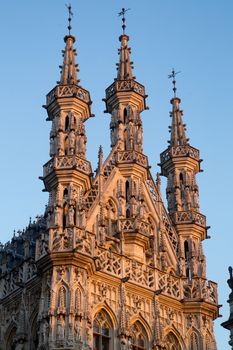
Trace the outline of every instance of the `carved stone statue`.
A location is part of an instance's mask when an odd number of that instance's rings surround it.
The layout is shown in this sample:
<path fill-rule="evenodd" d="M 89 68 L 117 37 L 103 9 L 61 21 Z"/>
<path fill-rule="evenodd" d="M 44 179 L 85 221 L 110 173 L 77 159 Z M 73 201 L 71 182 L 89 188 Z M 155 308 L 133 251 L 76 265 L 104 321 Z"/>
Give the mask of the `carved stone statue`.
<path fill-rule="evenodd" d="M 142 128 L 140 125 L 137 129 L 136 137 L 136 141 L 137 151 L 141 152 L 142 148 Z"/>
<path fill-rule="evenodd" d="M 57 337 L 59 340 L 63 340 L 65 336 L 65 322 L 64 317 L 65 316 L 62 315 L 58 316 L 57 323 Z"/>
<path fill-rule="evenodd" d="M 58 154 L 59 156 L 64 155 L 64 136 L 62 131 L 59 131 L 58 135 L 57 136 L 57 142 Z"/>
<path fill-rule="evenodd" d="M 79 322 L 76 318 L 74 325 L 74 338 L 76 342 L 80 340 L 81 338 L 80 333 L 80 329 Z"/>
<path fill-rule="evenodd" d="M 194 208 L 198 209 L 199 207 L 199 196 L 198 191 L 196 188 L 193 193 Z"/>
<path fill-rule="evenodd" d="M 59 227 L 61 226 L 61 210 L 57 205 L 54 210 L 54 224 Z"/>
<path fill-rule="evenodd" d="M 175 195 L 176 209 L 179 210 L 177 211 L 182 210 L 181 194 L 181 192 L 180 188 L 176 188 L 175 191 Z"/>
<path fill-rule="evenodd" d="M 187 210 L 190 210 L 191 206 L 191 196 L 189 187 L 187 187 L 185 188 L 185 192 L 186 202 Z"/>
<path fill-rule="evenodd" d="M 72 130 L 69 134 L 69 142 L 70 154 L 74 154 L 75 146 L 75 132 Z"/>
<path fill-rule="evenodd" d="M 132 150 L 133 149 L 134 133 L 134 126 L 132 122 L 130 121 L 127 126 L 127 138 L 126 142 L 127 148 L 128 150 Z"/>
<path fill-rule="evenodd" d="M 74 224 L 74 212 L 75 214 L 73 206 L 70 206 L 68 212 L 68 224 L 71 226 L 75 225 Z"/>
<path fill-rule="evenodd" d="M 105 242 L 106 236 L 106 227 L 104 226 L 100 226 L 99 229 L 99 237 L 100 243 L 102 246 Z"/>
<path fill-rule="evenodd" d="M 55 154 L 55 144 L 54 137 L 50 137 L 50 157 L 53 157 Z"/>
<path fill-rule="evenodd" d="M 77 145 L 78 147 L 77 152 L 81 157 L 85 158 L 86 150 L 86 140 L 85 135 L 79 135 Z"/>
<path fill-rule="evenodd" d="M 42 344 L 46 344 L 48 342 L 49 330 L 49 325 L 47 320 L 45 319 L 44 318 L 41 324 L 41 342 Z"/>

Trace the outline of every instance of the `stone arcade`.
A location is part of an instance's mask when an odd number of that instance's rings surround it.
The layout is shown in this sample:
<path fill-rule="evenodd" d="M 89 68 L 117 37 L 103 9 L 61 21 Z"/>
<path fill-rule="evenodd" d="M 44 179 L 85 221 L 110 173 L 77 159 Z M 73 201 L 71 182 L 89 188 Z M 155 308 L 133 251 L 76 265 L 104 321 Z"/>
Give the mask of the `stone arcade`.
<path fill-rule="evenodd" d="M 79 85 L 77 66 L 75 62 L 74 35 L 68 34 L 65 38 L 64 60 L 61 69 L 61 78 L 57 85 L 48 93 L 45 106 L 51 126 L 50 139 L 50 159 L 44 166 L 42 179 L 46 190 L 49 194 L 49 200 L 44 214 L 0 248 L 0 350 L 20 349 L 29 350 L 41 349 L 117 350 L 121 349 L 176 350 L 216 350 L 216 345 L 213 330 L 213 321 L 218 315 L 217 285 L 206 278 L 206 261 L 201 242 L 207 238 L 206 218 L 199 210 L 199 191 L 195 176 L 200 170 L 200 151 L 189 144 L 180 106 L 180 100 L 175 94 L 171 101 L 171 136 L 169 146 L 161 155 L 161 174 L 167 178 L 166 194 L 168 205 L 167 211 L 160 194 L 160 175 L 153 181 L 147 157 L 143 152 L 142 112 L 146 109 L 146 96 L 144 86 L 135 80 L 130 59 L 129 37 L 126 33 L 123 19 L 123 33 L 120 37 L 119 59 L 117 78 L 106 90 L 106 111 L 110 116 L 111 151 L 105 161 L 100 146 L 97 173 L 93 176 L 91 164 L 86 158 L 86 142 L 85 122 L 91 115 L 91 100 L 89 92 Z"/>

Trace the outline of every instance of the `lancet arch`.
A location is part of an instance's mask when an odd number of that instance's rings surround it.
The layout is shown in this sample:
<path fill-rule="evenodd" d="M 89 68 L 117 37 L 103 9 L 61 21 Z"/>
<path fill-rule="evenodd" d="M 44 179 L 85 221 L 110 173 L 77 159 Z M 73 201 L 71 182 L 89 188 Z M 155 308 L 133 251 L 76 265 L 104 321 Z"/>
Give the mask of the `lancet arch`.
<path fill-rule="evenodd" d="M 103 349 L 108 350 L 113 349 L 114 339 L 114 323 L 110 313 L 109 314 L 110 308 L 103 307 L 98 310 L 95 314 L 93 321 L 93 350 L 101 350 Z"/>
<path fill-rule="evenodd" d="M 145 350 L 149 348 L 149 339 L 148 332 L 144 326 L 143 322 L 141 320 L 137 319 L 131 326 L 130 329 L 130 333 L 132 345 L 132 349 L 135 350 Z"/>
<path fill-rule="evenodd" d="M 6 341 L 5 343 L 6 345 L 6 349 L 11 350 L 15 350 L 15 343 L 14 345 L 15 339 L 17 328 L 17 326 L 15 322 L 11 322 L 7 329 L 5 337 Z"/>

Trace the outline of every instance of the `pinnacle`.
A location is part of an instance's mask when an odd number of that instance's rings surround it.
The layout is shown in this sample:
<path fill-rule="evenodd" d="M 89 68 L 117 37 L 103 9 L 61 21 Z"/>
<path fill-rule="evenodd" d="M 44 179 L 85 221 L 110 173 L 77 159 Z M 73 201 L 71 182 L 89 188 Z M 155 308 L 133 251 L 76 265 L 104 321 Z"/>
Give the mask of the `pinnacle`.
<path fill-rule="evenodd" d="M 120 59 L 118 64 L 117 62 L 117 80 L 134 80 L 135 78 L 133 75 L 133 63 L 130 59 L 130 54 L 131 52 L 129 47 L 128 46 L 129 36 L 125 34 L 124 34 L 119 37 L 119 39 L 121 43 L 121 49 L 120 47 L 119 51 Z"/>
<path fill-rule="evenodd" d="M 77 55 L 76 51 L 73 46 L 73 45 L 75 41 L 75 37 L 74 36 L 69 34 L 65 36 L 64 40 L 66 44 L 65 49 L 63 52 L 63 56 L 64 58 L 62 66 L 60 66 L 61 70 L 61 78 L 59 83 L 62 84 L 77 84 L 77 86 L 79 82 L 77 74 L 78 70 L 78 66 L 75 61 L 75 56 Z"/>
<path fill-rule="evenodd" d="M 183 122 L 182 117 L 182 109 L 181 111 L 179 105 L 181 101 L 178 97 L 174 97 L 171 101 L 173 108 L 171 113 L 172 123 L 171 127 L 169 127 L 169 132 L 171 133 L 171 137 L 169 143 L 172 146 L 185 145 L 188 143 L 188 139 L 186 137 L 186 126 Z"/>

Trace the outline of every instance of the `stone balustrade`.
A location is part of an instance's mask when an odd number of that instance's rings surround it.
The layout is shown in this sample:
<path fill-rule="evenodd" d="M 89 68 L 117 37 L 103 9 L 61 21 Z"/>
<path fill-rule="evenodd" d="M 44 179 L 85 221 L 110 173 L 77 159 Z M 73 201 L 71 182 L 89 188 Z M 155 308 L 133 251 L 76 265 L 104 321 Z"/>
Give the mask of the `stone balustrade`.
<path fill-rule="evenodd" d="M 90 95 L 88 91 L 79 86 L 75 85 L 58 85 L 48 93 L 46 98 L 46 102 L 47 106 L 51 104 L 56 98 L 65 97 L 76 97 L 83 101 L 87 103 L 90 103 Z"/>
<path fill-rule="evenodd" d="M 136 163 L 145 167 L 148 167 L 148 157 L 139 152 L 131 150 L 125 151 L 120 151 L 116 152 L 115 158 L 117 163 L 132 163 L 132 162 Z"/>
<path fill-rule="evenodd" d="M 110 98 L 111 96 L 117 92 L 124 91 L 133 91 L 144 97 L 145 95 L 145 90 L 144 86 L 133 80 L 125 80 L 121 81 L 117 80 L 106 89 L 106 99 Z"/>
<path fill-rule="evenodd" d="M 65 156 L 57 156 L 53 157 L 50 161 L 45 164 L 43 168 L 43 177 L 45 177 L 51 173 L 54 169 L 75 169 L 79 170 L 89 175 L 92 171 L 91 167 L 90 162 L 85 159 L 82 158 L 77 155 L 67 155 Z"/>
<path fill-rule="evenodd" d="M 190 157 L 198 161 L 199 161 L 199 150 L 189 145 L 180 146 L 180 145 L 178 146 L 174 146 L 170 147 L 163 152 L 160 156 L 160 162 L 163 163 L 164 163 L 173 157 L 182 157 L 187 156 L 185 157 Z"/>
<path fill-rule="evenodd" d="M 179 211 L 174 213 L 173 216 L 173 220 L 175 224 L 179 224 L 182 223 L 187 224 L 194 223 L 192 224 L 197 224 L 203 227 L 206 227 L 206 217 L 198 212 L 191 210 L 189 211 Z"/>

